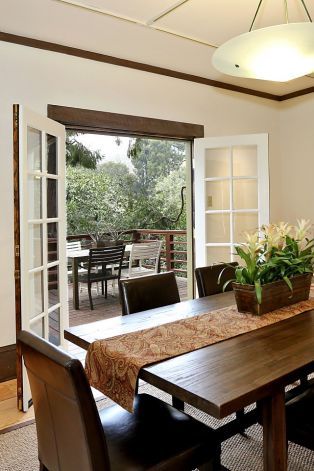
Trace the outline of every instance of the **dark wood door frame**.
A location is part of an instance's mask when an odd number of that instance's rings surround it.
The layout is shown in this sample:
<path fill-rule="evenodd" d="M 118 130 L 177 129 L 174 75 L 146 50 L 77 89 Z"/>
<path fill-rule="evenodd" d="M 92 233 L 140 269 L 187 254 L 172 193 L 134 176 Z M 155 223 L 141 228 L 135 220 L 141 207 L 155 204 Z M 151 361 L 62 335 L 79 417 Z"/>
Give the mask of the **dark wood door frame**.
<path fill-rule="evenodd" d="M 47 113 L 48 117 L 63 124 L 67 129 L 76 130 L 84 132 L 147 137 L 154 138 L 183 140 L 191 142 L 191 210 L 192 226 L 194 229 L 194 175 L 192 162 L 193 158 L 193 150 L 194 138 L 204 138 L 204 125 L 144 117 L 92 110 L 69 107 L 49 104 L 47 108 Z M 193 236 L 192 241 L 192 272 L 194 273 L 195 262 L 194 257 L 195 249 Z M 193 297 L 195 295 L 193 282 Z"/>
<path fill-rule="evenodd" d="M 84 132 L 95 133 L 118 134 L 122 135 L 154 137 L 159 138 L 191 140 L 198 138 L 204 137 L 204 127 L 203 125 L 159 119 L 122 114 L 99 111 L 54 105 L 49 104 L 47 110 L 48 117 L 66 126 L 66 128 Z"/>

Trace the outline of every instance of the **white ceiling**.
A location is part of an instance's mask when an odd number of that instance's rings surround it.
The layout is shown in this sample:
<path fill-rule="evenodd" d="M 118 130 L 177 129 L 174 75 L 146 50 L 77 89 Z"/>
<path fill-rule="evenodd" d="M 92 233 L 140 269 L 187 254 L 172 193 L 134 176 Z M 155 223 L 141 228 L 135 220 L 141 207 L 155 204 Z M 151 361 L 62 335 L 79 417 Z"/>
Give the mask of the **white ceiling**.
<path fill-rule="evenodd" d="M 0 0 L 0 31 L 31 37 L 158 66 L 229 83 L 257 90 L 281 95 L 314 86 L 314 78 L 305 77 L 284 83 L 280 83 L 234 78 L 217 72 L 211 65 L 211 57 L 216 47 L 230 38 L 249 30 L 259 0 L 75 0 Z M 284 0 L 264 0 L 254 27 L 259 28 L 285 22 Z M 308 21 L 300 0 L 288 0 L 290 22 Z M 314 0 L 306 0 L 310 15 L 314 18 Z M 167 14 L 168 9 L 176 5 L 180 6 Z"/>

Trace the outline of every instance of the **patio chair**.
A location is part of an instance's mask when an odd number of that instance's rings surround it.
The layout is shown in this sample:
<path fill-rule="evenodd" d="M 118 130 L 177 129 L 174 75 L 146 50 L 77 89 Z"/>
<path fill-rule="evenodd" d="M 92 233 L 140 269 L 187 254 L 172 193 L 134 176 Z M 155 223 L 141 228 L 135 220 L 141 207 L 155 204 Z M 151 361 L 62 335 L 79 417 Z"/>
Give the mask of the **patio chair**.
<path fill-rule="evenodd" d="M 105 294 L 105 298 L 107 298 L 107 282 L 110 280 L 119 280 L 121 275 L 121 268 L 125 249 L 125 245 L 113 246 L 94 249 L 90 249 L 89 253 L 88 268 L 87 273 L 79 277 L 79 282 L 87 283 L 88 287 L 88 292 L 91 310 L 93 310 L 93 306 L 91 288 L 93 283 L 102 282 L 102 294 Z M 105 292 L 104 289 L 104 282 L 105 284 Z"/>
<path fill-rule="evenodd" d="M 41 471 L 101 471 L 142 470 L 185 471 L 197 468 L 212 471 L 220 469 L 220 445 L 217 440 L 215 431 L 162 401 L 147 394 L 140 394 L 135 398 L 134 413 L 129 413 L 117 405 L 111 405 L 98 411 L 81 362 L 75 359 L 46 341 L 31 333 L 22 331 L 18 337 L 29 379 L 34 407 L 38 442 L 38 454 Z"/>
<path fill-rule="evenodd" d="M 130 253 L 129 260 L 128 269 L 123 271 L 123 277 L 130 278 L 152 275 L 158 273 L 159 269 L 159 264 L 162 241 L 154 240 L 132 245 Z M 146 267 L 143 265 L 147 265 Z"/>

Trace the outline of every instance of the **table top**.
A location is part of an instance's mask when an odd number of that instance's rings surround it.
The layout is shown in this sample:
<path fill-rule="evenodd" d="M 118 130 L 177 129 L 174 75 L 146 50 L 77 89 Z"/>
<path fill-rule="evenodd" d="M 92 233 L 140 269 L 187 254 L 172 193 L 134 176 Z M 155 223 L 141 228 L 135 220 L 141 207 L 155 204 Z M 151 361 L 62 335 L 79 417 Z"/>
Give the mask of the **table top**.
<path fill-rule="evenodd" d="M 71 259 L 76 258 L 85 258 L 89 257 L 89 249 L 82 249 L 80 250 L 68 250 L 67 253 L 67 258 Z M 132 244 L 129 244 L 125 245 L 125 253 L 130 252 L 131 250 Z"/>
<path fill-rule="evenodd" d="M 141 378 L 180 399 L 219 419 L 256 401 L 272 395 L 274 390 L 297 379 L 304 368 L 310 370 L 314 369 L 314 309 L 268 326 L 223 341 L 195 351 L 143 368 L 140 373 Z M 189 316 L 193 316 L 216 309 L 234 304 L 234 295 L 232 291 L 222 294 L 184 302 L 127 316 L 120 317 L 66 329 L 64 338 L 86 349 L 93 340 L 109 338 L 128 332 L 132 332 Z"/>

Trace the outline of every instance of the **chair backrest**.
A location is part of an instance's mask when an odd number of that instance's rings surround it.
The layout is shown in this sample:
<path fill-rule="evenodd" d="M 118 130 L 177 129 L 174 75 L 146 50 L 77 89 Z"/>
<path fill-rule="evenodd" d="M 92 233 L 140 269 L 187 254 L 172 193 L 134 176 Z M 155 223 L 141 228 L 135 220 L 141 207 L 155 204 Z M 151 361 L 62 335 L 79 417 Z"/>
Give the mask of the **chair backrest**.
<path fill-rule="evenodd" d="M 180 298 L 177 283 L 175 277 L 174 272 L 165 272 L 138 278 L 132 278 L 120 280 L 119 287 L 120 297 L 122 308 L 122 315 L 126 315 L 142 311 L 180 302 Z"/>
<path fill-rule="evenodd" d="M 113 246 L 97 248 L 89 250 L 89 257 L 88 272 L 90 273 L 95 269 L 99 270 L 99 267 L 102 267 L 102 270 L 105 271 L 109 265 L 110 269 L 113 265 L 118 270 L 117 274 L 120 278 L 121 271 L 121 267 L 124 255 L 125 249 L 125 245 L 121 245 L 117 246 Z"/>
<path fill-rule="evenodd" d="M 130 278 L 132 275 L 133 261 L 139 261 L 140 268 L 142 265 L 142 261 L 149 260 L 153 266 L 151 269 L 154 273 L 158 273 L 158 268 L 161 249 L 162 241 L 158 240 L 150 241 L 142 243 L 133 244 L 131 248 L 129 262 L 129 274 Z"/>
<path fill-rule="evenodd" d="M 75 241 L 67 241 L 67 251 L 69 252 L 73 252 L 81 250 L 81 241 L 79 240 Z"/>
<path fill-rule="evenodd" d="M 207 296 L 222 293 L 224 284 L 228 281 L 235 278 L 235 269 L 239 264 L 236 262 L 225 264 L 218 264 L 205 267 L 196 268 L 195 271 L 196 280 L 198 289 L 199 297 L 203 297 Z M 229 291 L 233 289 L 231 283 L 225 288 L 225 291 Z M 222 270 L 224 270 L 221 276 L 219 284 L 218 281 L 219 277 Z"/>
<path fill-rule="evenodd" d="M 29 379 L 34 407 L 38 441 L 39 461 L 50 471 L 62 471 L 66 470 L 87 471 L 110 470 L 110 467 L 106 442 L 96 405 L 82 365 L 79 360 L 72 358 L 51 344 L 31 333 L 22 330 L 18 337 Z"/>

